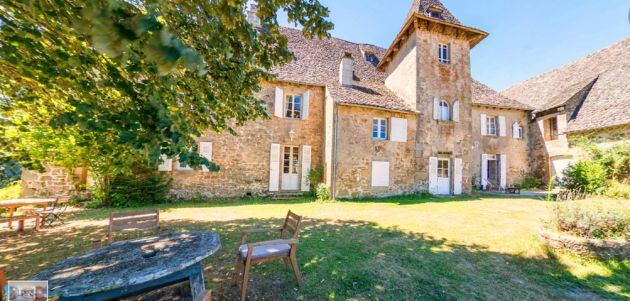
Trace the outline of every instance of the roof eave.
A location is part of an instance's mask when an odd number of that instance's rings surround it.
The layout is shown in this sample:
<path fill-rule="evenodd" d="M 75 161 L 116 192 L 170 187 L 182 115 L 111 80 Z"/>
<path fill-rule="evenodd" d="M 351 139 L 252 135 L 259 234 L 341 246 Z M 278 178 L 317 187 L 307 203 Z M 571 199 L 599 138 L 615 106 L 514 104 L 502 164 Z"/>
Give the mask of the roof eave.
<path fill-rule="evenodd" d="M 428 17 L 419 13 L 415 13 L 413 18 L 408 18 L 390 46 L 377 66 L 377 69 L 382 71 L 389 62 L 391 57 L 400 47 L 397 46 L 400 41 L 407 37 L 407 32 L 412 25 L 415 28 L 422 28 L 421 22 L 429 27 L 429 24 L 436 24 L 444 29 L 445 28 L 452 28 L 464 33 L 463 37 L 469 41 L 471 49 L 479 43 L 489 35 L 487 32 L 474 28 L 452 23 L 437 19 Z M 468 37 L 469 33 L 471 37 Z"/>

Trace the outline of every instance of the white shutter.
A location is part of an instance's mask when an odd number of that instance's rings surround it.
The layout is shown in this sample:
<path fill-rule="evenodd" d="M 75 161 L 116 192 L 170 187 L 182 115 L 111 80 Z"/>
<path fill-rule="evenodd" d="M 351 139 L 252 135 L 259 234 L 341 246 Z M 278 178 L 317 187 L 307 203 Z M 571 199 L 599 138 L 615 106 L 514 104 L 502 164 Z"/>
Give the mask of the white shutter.
<path fill-rule="evenodd" d="M 280 144 L 271 144 L 270 151 L 270 156 L 269 179 L 269 191 L 279 191 L 279 182 L 280 148 Z"/>
<path fill-rule="evenodd" d="M 503 189 L 507 188 L 506 187 L 507 167 L 508 162 L 507 161 L 507 157 L 505 154 L 501 154 L 500 157 L 500 187 Z"/>
<path fill-rule="evenodd" d="M 430 157 L 429 160 L 429 183 L 428 187 L 429 193 L 434 194 L 436 194 L 438 189 L 437 180 L 437 168 L 438 158 L 436 157 Z"/>
<path fill-rule="evenodd" d="M 310 189 L 309 177 L 308 176 L 310 172 L 311 168 L 311 146 L 309 145 L 303 145 L 302 148 L 302 157 L 301 180 L 301 190 L 304 191 L 309 191 Z"/>
<path fill-rule="evenodd" d="M 201 141 L 199 145 L 199 150 L 200 156 L 205 158 L 210 161 L 212 161 L 212 146 L 213 146 L 212 142 L 202 141 Z M 207 172 L 209 171 L 207 167 L 204 164 L 202 167 L 202 171 Z"/>
<path fill-rule="evenodd" d="M 389 186 L 389 162 L 385 161 L 372 161 L 372 177 L 371 182 L 372 187 L 385 187 Z"/>
<path fill-rule="evenodd" d="M 462 192 L 462 163 L 463 163 L 461 158 L 455 158 L 454 161 L 454 189 L 453 193 L 456 195 L 460 195 Z"/>
<path fill-rule="evenodd" d="M 391 141 L 402 142 L 406 142 L 407 140 L 407 119 L 405 118 L 400 118 L 392 117 L 390 120 L 390 139 Z"/>
<path fill-rule="evenodd" d="M 459 122 L 459 111 L 460 103 L 459 101 L 455 101 L 452 106 L 452 120 L 456 122 Z"/>
<path fill-rule="evenodd" d="M 485 190 L 486 186 L 488 183 L 488 173 L 487 175 L 488 169 L 488 155 L 486 154 L 482 154 L 481 157 L 481 181 L 482 189 Z"/>
<path fill-rule="evenodd" d="M 440 119 L 440 111 L 439 102 L 438 98 L 435 97 L 433 101 L 433 118 L 437 120 Z"/>
<path fill-rule="evenodd" d="M 167 157 L 166 155 L 161 155 L 160 157 L 162 161 L 163 162 L 158 165 L 158 171 L 171 171 L 172 169 L 172 159 Z"/>
<path fill-rule="evenodd" d="M 308 118 L 309 111 L 309 107 L 310 91 L 306 91 L 303 95 L 302 100 L 303 101 L 302 108 L 302 119 L 305 120 Z"/>
<path fill-rule="evenodd" d="M 520 138 L 519 135 L 519 124 L 516 122 L 514 122 L 512 126 L 513 138 Z"/>
<path fill-rule="evenodd" d="M 484 114 L 480 114 L 480 126 L 481 135 L 483 136 L 487 135 L 487 128 L 486 121 L 487 123 L 486 115 Z"/>
<path fill-rule="evenodd" d="M 283 89 L 279 87 L 275 87 L 275 96 L 274 111 L 274 115 L 278 117 L 282 118 L 283 114 L 284 100 L 284 96 Z"/>
<path fill-rule="evenodd" d="M 499 135 L 503 137 L 504 136 L 506 136 L 506 121 L 504 116 L 500 116 L 498 117 L 499 129 Z"/>

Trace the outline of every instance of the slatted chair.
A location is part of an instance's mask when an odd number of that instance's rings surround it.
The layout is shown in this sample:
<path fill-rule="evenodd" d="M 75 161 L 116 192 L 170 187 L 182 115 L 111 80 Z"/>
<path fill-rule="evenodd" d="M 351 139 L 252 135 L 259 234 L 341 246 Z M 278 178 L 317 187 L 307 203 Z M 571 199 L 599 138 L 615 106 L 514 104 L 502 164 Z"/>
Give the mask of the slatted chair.
<path fill-rule="evenodd" d="M 159 210 L 155 209 L 156 210 L 150 210 L 130 212 L 110 213 L 109 226 L 107 240 L 110 245 L 113 241 L 113 236 L 114 232 L 119 232 L 124 230 L 137 229 L 146 229 L 155 228 L 156 235 L 166 231 L 165 228 L 160 227 L 159 214 Z"/>
<path fill-rule="evenodd" d="M 60 222 L 61 224 L 65 223 L 63 216 L 68 206 L 69 197 L 60 197 L 55 200 L 52 204 L 43 208 L 32 210 L 33 214 L 38 215 L 41 221 L 41 225 L 50 227 L 56 222 Z"/>
<path fill-rule="evenodd" d="M 236 266 L 235 285 L 241 284 L 241 301 L 246 300 L 246 293 L 251 265 L 257 263 L 278 259 L 283 259 L 286 268 L 289 269 L 289 262 L 292 266 L 298 285 L 301 285 L 303 280 L 299 271 L 296 256 L 299 235 L 300 231 L 302 217 L 295 214 L 289 211 L 281 228 L 249 229 L 242 232 L 242 241 L 238 251 Z M 248 235 L 252 233 L 275 232 L 280 232 L 280 239 L 260 242 L 247 243 Z M 241 276 L 241 269 L 244 264 L 244 269 Z"/>

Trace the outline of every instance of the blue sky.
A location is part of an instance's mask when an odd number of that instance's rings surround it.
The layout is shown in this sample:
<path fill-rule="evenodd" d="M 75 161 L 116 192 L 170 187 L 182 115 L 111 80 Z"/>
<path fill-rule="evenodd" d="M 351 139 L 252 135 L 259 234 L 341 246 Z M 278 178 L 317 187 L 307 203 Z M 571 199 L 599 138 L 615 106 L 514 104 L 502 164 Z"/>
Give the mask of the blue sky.
<path fill-rule="evenodd" d="M 472 76 L 499 91 L 523 80 L 566 64 L 612 44 L 626 37 L 630 37 L 630 0 L 553 0 L 543 1 L 537 0 L 519 1 L 497 0 L 442 0 L 445 6 L 465 25 L 484 30 L 491 34 L 471 51 Z M 387 48 L 399 30 L 411 4 L 411 0 L 319 0 L 331 10 L 331 19 L 335 26 L 332 36 L 355 42 L 369 43 Z"/>

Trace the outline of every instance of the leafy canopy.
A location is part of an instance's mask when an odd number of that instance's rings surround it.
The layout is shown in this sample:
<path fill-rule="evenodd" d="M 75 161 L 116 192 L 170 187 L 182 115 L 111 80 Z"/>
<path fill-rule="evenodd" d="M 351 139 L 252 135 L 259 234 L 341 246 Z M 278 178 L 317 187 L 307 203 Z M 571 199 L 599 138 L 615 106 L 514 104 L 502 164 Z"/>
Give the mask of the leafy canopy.
<path fill-rule="evenodd" d="M 48 162 L 68 167 L 89 166 L 97 173 L 113 175 L 128 172 L 131 165 L 139 160 L 152 164 L 159 162 L 160 155 L 177 156 L 183 163 L 194 166 L 204 164 L 215 171 L 218 167 L 200 156 L 194 148 L 196 138 L 208 130 L 234 132 L 232 126 L 238 126 L 249 120 L 267 117 L 265 104 L 253 96 L 259 89 L 259 81 L 272 79 L 269 69 L 291 61 L 292 55 L 288 50 L 286 38 L 280 33 L 277 19 L 279 10 L 285 10 L 291 23 L 302 26 L 305 36 L 326 37 L 333 24 L 326 20 L 329 11 L 316 0 L 259 0 L 257 15 L 261 22 L 260 29 L 249 23 L 245 12 L 246 0 L 217 0 L 199 1 L 177 0 L 52 0 L 32 1 L 0 0 L 0 156 L 18 161 L 27 168 L 39 167 Z"/>

